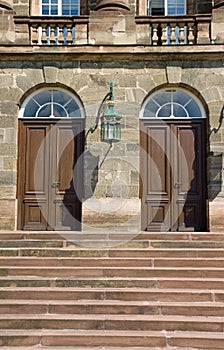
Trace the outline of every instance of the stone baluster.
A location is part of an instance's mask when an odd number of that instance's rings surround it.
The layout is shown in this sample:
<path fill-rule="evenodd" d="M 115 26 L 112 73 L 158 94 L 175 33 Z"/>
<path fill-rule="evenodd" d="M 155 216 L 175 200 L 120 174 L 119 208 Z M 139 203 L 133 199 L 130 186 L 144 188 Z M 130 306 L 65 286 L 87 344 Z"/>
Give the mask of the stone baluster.
<path fill-rule="evenodd" d="M 42 45 L 46 45 L 48 41 L 47 38 L 47 24 L 42 24 L 42 33 L 40 41 Z"/>
<path fill-rule="evenodd" d="M 185 44 L 186 40 L 185 39 L 185 25 L 184 23 L 180 23 L 179 26 L 179 44 L 183 44 L 181 45 Z"/>
<path fill-rule="evenodd" d="M 67 39 L 67 44 L 70 45 L 73 43 L 72 32 L 72 27 L 73 29 L 72 24 L 68 24 L 67 27 L 67 36 L 66 41 Z"/>
<path fill-rule="evenodd" d="M 57 29 L 57 28 L 56 26 L 52 24 L 50 27 L 50 34 L 49 32 L 50 38 L 50 45 L 55 45 L 56 43 L 56 37 L 55 33 Z"/>
<path fill-rule="evenodd" d="M 167 43 L 167 38 L 168 40 L 167 33 L 167 24 L 165 23 L 164 22 L 161 26 L 162 30 L 162 34 L 161 39 L 162 45 L 166 45 Z"/>
<path fill-rule="evenodd" d="M 38 29 L 39 25 L 37 24 L 33 24 L 35 25 L 31 25 L 31 44 L 33 45 L 37 45 L 39 41 L 38 34 Z"/>
<path fill-rule="evenodd" d="M 153 30 L 152 37 L 152 43 L 153 45 L 157 45 L 158 43 L 158 37 L 157 32 L 158 28 L 158 24 L 154 23 L 152 25 Z"/>
<path fill-rule="evenodd" d="M 176 23 L 171 23 L 170 26 L 170 41 L 171 45 L 177 44 L 176 43 Z"/>
<path fill-rule="evenodd" d="M 194 23 L 190 22 L 189 24 L 188 22 L 188 43 L 189 45 L 193 45 L 194 43 Z"/>
<path fill-rule="evenodd" d="M 58 29 L 58 43 L 59 45 L 63 45 L 65 41 L 64 36 L 64 24 L 59 24 Z"/>

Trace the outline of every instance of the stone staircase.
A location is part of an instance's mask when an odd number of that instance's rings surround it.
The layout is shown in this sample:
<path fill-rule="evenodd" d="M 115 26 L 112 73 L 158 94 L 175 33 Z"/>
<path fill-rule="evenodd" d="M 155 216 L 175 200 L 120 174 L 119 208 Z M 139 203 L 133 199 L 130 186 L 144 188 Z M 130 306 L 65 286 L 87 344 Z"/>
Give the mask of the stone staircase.
<path fill-rule="evenodd" d="M 157 350 L 224 349 L 224 233 L 153 233 L 143 232 L 137 236 L 129 233 L 98 234 L 92 233 L 19 232 L 0 232 L 0 350 L 70 350 Z"/>

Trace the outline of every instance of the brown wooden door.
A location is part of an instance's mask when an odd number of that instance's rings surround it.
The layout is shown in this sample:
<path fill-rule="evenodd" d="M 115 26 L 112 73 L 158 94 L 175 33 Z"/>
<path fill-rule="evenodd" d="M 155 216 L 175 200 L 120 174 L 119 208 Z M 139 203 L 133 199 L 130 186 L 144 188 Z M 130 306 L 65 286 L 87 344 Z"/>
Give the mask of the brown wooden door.
<path fill-rule="evenodd" d="M 19 125 L 19 153 L 18 176 L 18 228 L 28 230 L 79 230 L 81 226 L 81 206 L 83 179 L 83 163 L 80 157 L 83 151 L 83 121 L 70 119 L 61 121 L 56 123 L 51 121 L 34 121 L 20 120 Z"/>
<path fill-rule="evenodd" d="M 207 229 L 206 220 L 206 188 L 205 143 L 205 120 L 199 120 L 177 121 L 169 121 L 165 122 L 157 120 L 145 121 L 141 121 L 141 172 L 142 184 L 141 188 L 142 210 L 142 229 L 152 231 L 202 231 Z"/>

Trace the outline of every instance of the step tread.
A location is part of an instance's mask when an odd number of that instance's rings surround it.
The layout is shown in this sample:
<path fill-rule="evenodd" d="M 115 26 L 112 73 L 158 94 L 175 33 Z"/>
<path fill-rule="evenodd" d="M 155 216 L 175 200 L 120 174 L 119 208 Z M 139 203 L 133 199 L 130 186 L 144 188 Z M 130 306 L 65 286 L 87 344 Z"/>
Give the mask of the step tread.
<path fill-rule="evenodd" d="M 49 335 L 53 336 L 58 337 L 66 335 L 73 336 L 77 336 L 81 335 L 84 337 L 90 335 L 94 337 L 103 336 L 124 336 L 122 337 L 130 336 L 128 337 L 144 336 L 142 337 L 148 336 L 165 337 L 170 338 L 174 336 L 180 338 L 188 338 L 190 339 L 194 337 L 200 339 L 206 338 L 215 339 L 220 339 L 224 340 L 224 332 L 185 331 L 149 331 L 133 330 L 129 331 L 125 330 L 81 330 L 79 329 L 74 331 L 73 329 L 59 329 L 55 330 L 51 329 L 42 329 L 38 330 L 28 329 L 0 329 L 0 336 L 6 336 L 10 337 L 15 336 L 25 336 L 34 335 L 38 336 L 43 335 Z"/>
<path fill-rule="evenodd" d="M 224 320 L 223 317 L 215 316 L 194 316 L 172 315 L 120 315 L 116 314 L 116 315 L 107 314 L 103 315 L 95 314 L 72 314 L 74 315 L 68 314 L 5 314 L 0 316 L 0 320 L 61 320 L 97 320 L 102 321 L 106 320 L 117 321 L 130 321 L 134 322 L 141 321 L 148 322 L 146 321 L 159 322 L 192 322 L 192 323 L 196 322 L 205 323 L 203 322 L 210 323 L 219 323 L 224 324 Z"/>

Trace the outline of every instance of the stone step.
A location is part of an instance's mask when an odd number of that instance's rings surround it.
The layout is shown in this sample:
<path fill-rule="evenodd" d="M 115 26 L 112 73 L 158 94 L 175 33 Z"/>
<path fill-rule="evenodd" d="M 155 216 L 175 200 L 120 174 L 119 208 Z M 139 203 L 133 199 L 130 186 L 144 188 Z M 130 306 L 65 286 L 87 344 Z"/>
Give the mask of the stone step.
<path fill-rule="evenodd" d="M 5 346 L 1 347 L 1 350 L 148 350 L 149 348 L 148 346 L 144 347 L 136 346 L 121 346 L 123 347 L 118 346 L 112 347 L 114 346 L 90 346 L 86 347 L 86 346 L 82 347 L 78 346 L 44 346 L 38 345 L 36 346 L 21 346 L 23 347 L 17 346 L 18 347 L 10 346 Z M 153 347 L 153 350 L 191 350 L 195 350 L 195 348 L 183 347 L 178 347 L 178 349 L 176 347 L 172 347 L 168 346 L 169 347 Z"/>
<path fill-rule="evenodd" d="M 4 300 L 8 299 L 33 300 L 35 294 L 35 300 L 68 300 L 72 301 L 77 300 L 108 300 L 133 301 L 176 302 L 174 303 L 183 302 L 224 302 L 224 290 L 195 289 L 195 290 L 185 288 L 181 289 L 166 289 L 144 288 L 142 287 L 134 288 L 73 288 L 69 287 L 65 288 L 56 287 L 52 288 L 48 287 L 17 287 L 13 286 L 10 288 L 0 288 L 0 299 Z"/>
<path fill-rule="evenodd" d="M 41 266 L 41 268 L 34 266 L 20 267 L 6 266 L 0 268 L 0 286 L 5 277 L 11 278 L 14 280 L 22 276 L 42 277 L 57 278 L 57 279 L 69 277 L 70 278 L 76 277 L 81 278 L 101 278 L 99 277 L 106 278 L 140 278 L 144 279 L 159 278 L 187 278 L 222 279 L 224 276 L 224 267 L 209 267 L 205 268 L 199 267 L 148 267 L 92 267 L 59 267 Z"/>
<path fill-rule="evenodd" d="M 6 256 L 4 257 L 0 257 L 0 266 L 6 268 L 13 266 L 14 267 L 45 267 L 90 267 L 125 267 L 134 268 L 139 267 L 150 268 L 169 268 L 167 267 L 176 268 L 224 268 L 224 258 L 210 258 L 206 259 L 198 258 L 135 258 L 128 257 L 126 258 L 100 257 L 95 257 L 91 258 L 87 257 L 47 257 L 49 258 L 41 257 L 26 257 L 28 256 L 10 257 Z"/>
<path fill-rule="evenodd" d="M 91 258 L 85 257 L 81 258 L 77 257 L 63 257 L 65 258 L 58 257 L 54 258 L 54 257 L 50 258 L 38 257 L 0 257 L 0 267 L 7 266 L 15 266 L 20 267 L 18 266 L 24 267 L 28 266 L 39 267 L 67 267 L 90 267 L 88 266 L 97 267 L 129 267 L 133 266 L 138 267 L 148 267 L 153 266 L 153 262 L 151 259 L 141 258 L 125 258 L 127 259 L 119 258 L 99 257 L 95 258 L 95 257 Z M 214 265 L 211 258 L 211 265 Z M 221 261 L 219 266 L 222 266 Z"/>
<path fill-rule="evenodd" d="M 96 346 L 125 347 L 129 346 L 136 347 L 147 347 L 147 349 L 156 349 L 156 347 L 177 347 L 179 350 L 181 346 L 190 347 L 198 349 L 224 349 L 224 332 L 194 332 L 180 331 L 176 332 L 154 331 L 120 331 L 96 330 L 92 331 L 82 330 L 55 330 L 10 330 L 0 330 L 1 346 L 32 346 L 41 345 L 41 347 L 46 346 L 82 346 L 89 347 Z"/>
<path fill-rule="evenodd" d="M 166 249 L 168 248 L 160 249 L 153 248 L 147 249 L 135 249 L 137 248 L 129 249 L 124 248 L 114 249 L 85 249 L 63 248 L 58 249 L 56 248 L 0 248 L 0 257 L 8 257 L 12 256 L 16 257 L 20 256 L 21 257 L 58 257 L 62 258 L 67 257 L 86 257 L 93 258 L 99 257 L 122 258 L 163 258 L 202 258 L 200 259 L 207 258 L 224 258 L 224 248 L 216 249 L 182 249 Z"/>
<path fill-rule="evenodd" d="M 0 241 L 1 248 L 30 248 L 34 249 L 41 248 L 64 248 L 69 247 L 73 249 L 83 248 L 102 249 L 108 249 L 117 247 L 122 248 L 147 248 L 180 249 L 191 249 L 189 248 L 198 249 L 217 249 L 224 248 L 224 240 L 220 241 L 194 240 L 154 240 L 132 239 L 126 240 L 121 238 L 116 240 L 115 239 L 103 240 L 98 240 L 94 238 L 91 240 L 83 239 L 70 241 L 63 239 L 54 239 L 50 240 L 42 239 L 16 239 L 6 240 L 4 239 Z"/>
<path fill-rule="evenodd" d="M 178 302 L 136 301 L 114 300 L 44 300 L 16 300 L 4 299 L 0 301 L 0 314 L 4 315 L 7 314 L 60 314 L 90 314 L 139 315 L 158 315 L 201 316 L 210 316 L 223 317 L 224 313 L 224 304 L 216 302 Z"/>
<path fill-rule="evenodd" d="M 165 289 L 165 288 L 174 289 L 183 289 L 187 288 L 193 291 L 196 289 L 224 289 L 224 279 L 218 278 L 205 278 L 201 277 L 195 278 L 189 278 L 181 277 L 177 278 L 173 277 L 158 277 L 145 278 L 123 277 L 57 277 L 24 276 L 7 276 L 5 277 L 0 277 L 0 287 L 9 287 L 13 288 L 18 287 L 50 287 L 54 288 L 59 287 L 64 288 L 136 288 L 140 286 L 143 288 L 155 288 L 156 290 L 160 288 Z"/>
<path fill-rule="evenodd" d="M 69 241 L 60 239 L 56 240 L 50 240 L 32 239 L 22 240 L 18 239 L 18 240 L 13 239 L 11 240 L 1 240 L 0 243 L 1 248 L 45 248 L 70 247 L 74 249 L 82 247 L 89 248 L 93 247 L 96 249 L 101 248 L 109 248 L 119 246 L 134 248 L 148 248 L 151 244 L 149 240 L 130 240 L 132 239 L 126 241 L 121 239 L 122 240 L 95 240 L 97 239 L 89 240 L 75 240 Z M 205 244 L 208 242 L 203 242 L 201 244 Z M 196 244 L 200 244 L 199 242 L 195 242 Z M 154 243 L 159 245 L 159 242 Z M 219 244 L 222 245 L 222 243 Z"/>
<path fill-rule="evenodd" d="M 199 241 L 224 241 L 224 232 L 144 232 L 146 231 L 138 232 L 103 232 L 103 233 L 84 231 L 86 232 L 68 231 L 3 231 L 0 230 L 0 240 L 15 240 L 13 239 L 22 240 L 36 239 L 41 240 L 65 240 L 70 241 L 77 240 L 75 241 L 90 240 L 119 240 L 117 241 L 134 239 L 137 240 L 151 240 L 162 241 L 160 240 L 173 241 L 177 240 L 192 241 L 196 240 Z"/>
<path fill-rule="evenodd" d="M 113 330 L 156 331 L 161 331 L 165 329 L 168 331 L 195 331 L 218 332 L 223 332 L 224 321 L 223 317 L 190 316 L 182 316 L 173 315 L 169 316 L 165 315 L 109 315 L 89 314 L 85 315 L 77 314 L 62 314 L 58 315 L 52 314 L 32 314 L 28 315 L 24 314 L 7 314 L 5 315 L 0 315 L 0 329 L 16 329 L 22 325 L 23 330 L 30 329 L 53 329 L 92 330 Z"/>

